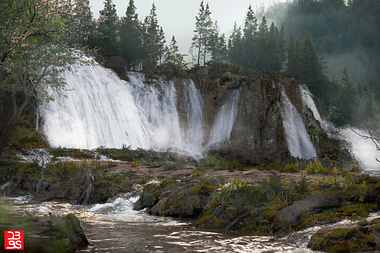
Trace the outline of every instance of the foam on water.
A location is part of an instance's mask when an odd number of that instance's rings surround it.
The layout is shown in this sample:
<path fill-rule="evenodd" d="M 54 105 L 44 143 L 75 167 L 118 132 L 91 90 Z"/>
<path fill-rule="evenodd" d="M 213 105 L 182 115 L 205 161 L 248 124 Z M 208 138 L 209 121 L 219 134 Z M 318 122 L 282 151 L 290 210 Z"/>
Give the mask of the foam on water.
<path fill-rule="evenodd" d="M 128 199 L 118 198 L 112 203 L 96 204 L 89 209 L 90 212 L 101 214 L 105 220 L 116 220 L 130 222 L 134 222 L 151 221 L 155 219 L 155 216 L 150 216 L 144 212 L 138 211 L 133 210 L 133 206 L 135 202 L 139 199 L 138 195 L 137 197 L 132 197 Z"/>

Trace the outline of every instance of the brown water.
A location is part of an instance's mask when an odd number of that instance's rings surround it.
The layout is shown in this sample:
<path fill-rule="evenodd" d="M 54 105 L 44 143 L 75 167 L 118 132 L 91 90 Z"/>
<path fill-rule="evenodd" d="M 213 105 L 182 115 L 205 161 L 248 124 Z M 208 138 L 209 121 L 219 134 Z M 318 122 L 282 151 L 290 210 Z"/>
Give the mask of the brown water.
<path fill-rule="evenodd" d="M 140 252 L 163 253 L 202 252 L 216 252 L 220 253 L 239 252 L 314 252 L 306 248 L 307 241 L 318 228 L 296 233 L 280 238 L 268 236 L 235 236 L 218 231 L 208 231 L 195 228 L 190 222 L 161 217 L 150 216 L 144 212 L 132 211 L 132 202 L 137 199 L 128 200 L 118 199 L 112 203 L 95 205 L 87 207 L 73 205 L 66 203 L 53 202 L 35 203 L 24 198 L 14 198 L 9 200 L 13 205 L 14 215 L 25 214 L 25 210 L 36 216 L 42 216 L 49 215 L 49 212 L 55 215 L 64 215 L 73 212 L 81 221 L 82 226 L 91 245 L 76 252 L 102 252 L 119 253 L 124 252 L 129 253 Z"/>

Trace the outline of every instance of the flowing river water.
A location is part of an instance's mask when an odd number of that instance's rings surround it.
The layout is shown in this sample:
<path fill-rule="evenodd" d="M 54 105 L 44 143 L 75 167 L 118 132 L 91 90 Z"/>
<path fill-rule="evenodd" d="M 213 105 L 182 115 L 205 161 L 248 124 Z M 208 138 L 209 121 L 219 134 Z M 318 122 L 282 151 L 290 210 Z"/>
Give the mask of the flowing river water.
<path fill-rule="evenodd" d="M 125 199 L 116 199 L 113 203 L 99 204 L 89 206 L 73 205 L 62 202 L 50 202 L 38 203 L 27 197 L 7 198 L 12 209 L 10 218 L 24 215 L 26 211 L 37 217 L 47 216 L 51 214 L 58 216 L 74 213 L 80 220 L 90 244 L 87 248 L 81 249 L 76 252 L 124 252 L 128 253 L 139 252 L 166 253 L 189 252 L 292 252 L 315 252 L 305 248 L 311 235 L 321 227 L 315 227 L 281 237 L 265 236 L 239 236 L 221 231 L 212 231 L 195 228 L 190 220 L 181 220 L 165 217 L 152 216 L 143 211 L 134 211 L 132 207 L 137 198 Z"/>
<path fill-rule="evenodd" d="M 190 220 L 181 220 L 165 217 L 152 216 L 143 211 L 133 211 L 133 203 L 137 197 L 126 200 L 119 198 L 112 203 L 98 204 L 89 206 L 73 205 L 62 202 L 50 202 L 38 203 L 25 196 L 14 198 L 6 198 L 12 209 L 10 216 L 14 218 L 25 214 L 26 211 L 37 217 L 47 216 L 51 214 L 58 216 L 74 213 L 80 220 L 90 244 L 87 248 L 80 249 L 76 252 L 93 252 L 128 253 L 139 252 L 162 253 L 193 252 L 216 252 L 220 253 L 235 252 L 294 252 L 298 253 L 315 252 L 307 248 L 307 242 L 313 234 L 323 227 L 341 227 L 352 226 L 353 222 L 346 220 L 330 225 L 312 227 L 280 237 L 270 236 L 239 236 L 221 231 L 212 231 L 195 228 Z M 380 213 L 372 214 L 368 219 L 380 218 Z"/>

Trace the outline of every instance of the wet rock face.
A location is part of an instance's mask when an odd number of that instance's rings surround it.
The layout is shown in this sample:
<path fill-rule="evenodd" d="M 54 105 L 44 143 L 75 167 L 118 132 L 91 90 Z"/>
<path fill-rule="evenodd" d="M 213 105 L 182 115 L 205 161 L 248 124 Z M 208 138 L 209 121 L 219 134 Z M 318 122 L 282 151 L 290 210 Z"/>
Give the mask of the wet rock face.
<path fill-rule="evenodd" d="M 276 159 L 286 156 L 288 153 L 283 131 L 282 122 L 278 101 L 279 99 L 279 90 L 276 84 L 270 80 L 262 80 L 248 80 L 243 87 L 241 94 L 238 113 L 231 135 L 230 143 L 228 151 L 242 157 L 251 162 L 258 162 Z"/>

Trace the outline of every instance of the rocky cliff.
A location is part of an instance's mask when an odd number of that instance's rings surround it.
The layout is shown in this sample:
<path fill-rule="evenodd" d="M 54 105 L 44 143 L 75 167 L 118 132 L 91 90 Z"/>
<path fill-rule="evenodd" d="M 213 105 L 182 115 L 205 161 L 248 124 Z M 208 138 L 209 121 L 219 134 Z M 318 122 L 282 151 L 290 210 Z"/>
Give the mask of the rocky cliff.
<path fill-rule="evenodd" d="M 234 90 L 241 88 L 238 111 L 229 140 L 210 147 L 210 152 L 222 153 L 232 159 L 238 159 L 246 163 L 257 164 L 276 161 L 285 161 L 297 156 L 304 159 L 321 158 L 327 158 L 341 163 L 352 160 L 347 150 L 343 149 L 340 141 L 328 135 L 322 124 L 321 119 L 317 119 L 302 97 L 301 92 L 302 88 L 299 82 L 283 73 L 277 72 L 249 72 L 244 75 L 233 74 L 225 69 L 211 66 L 198 71 L 193 79 L 197 84 L 202 93 L 205 100 L 204 116 L 205 120 L 205 134 L 209 133 L 212 124 L 218 111 Z M 293 122 L 297 119 L 283 111 L 288 105 L 301 122 Z M 286 130 L 286 124 L 293 125 L 293 130 Z M 304 130 L 306 136 L 301 137 L 295 136 Z M 290 145 L 296 146 L 297 152 Z"/>

